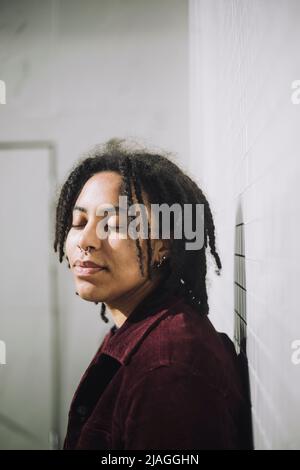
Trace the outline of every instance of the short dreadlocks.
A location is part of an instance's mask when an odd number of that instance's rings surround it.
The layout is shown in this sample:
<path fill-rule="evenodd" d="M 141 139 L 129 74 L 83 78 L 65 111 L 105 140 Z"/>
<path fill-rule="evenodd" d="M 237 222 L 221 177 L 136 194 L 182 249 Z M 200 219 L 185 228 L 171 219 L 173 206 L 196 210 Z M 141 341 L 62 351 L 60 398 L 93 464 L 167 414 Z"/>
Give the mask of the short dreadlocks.
<path fill-rule="evenodd" d="M 204 204 L 204 246 L 199 250 L 185 250 L 185 244 L 187 240 L 182 226 L 182 236 L 179 240 L 173 238 L 170 247 L 170 255 L 167 261 L 167 274 L 164 281 L 164 290 L 169 293 L 180 292 L 189 304 L 194 306 L 202 314 L 208 314 L 209 310 L 206 283 L 207 264 L 206 259 L 206 249 L 208 245 L 217 265 L 216 273 L 220 275 L 221 261 L 215 247 L 215 229 L 212 215 L 208 201 L 199 186 L 173 161 L 170 155 L 139 148 L 128 148 L 126 141 L 118 139 L 111 139 L 105 145 L 97 146 L 90 152 L 82 157 L 75 165 L 61 189 L 56 209 L 56 220 L 54 250 L 59 253 L 59 261 L 62 262 L 64 257 L 64 245 L 72 223 L 72 211 L 77 198 L 87 180 L 98 172 L 109 171 L 116 172 L 122 176 L 122 183 L 119 194 L 127 196 L 128 207 L 133 204 L 132 191 L 133 186 L 136 197 L 138 203 L 145 204 L 142 195 L 142 190 L 146 193 L 149 204 L 179 204 L 183 210 L 185 204 L 190 204 L 192 208 L 192 224 L 194 230 L 196 213 L 194 209 L 197 204 Z M 147 277 L 151 280 L 151 272 L 150 265 L 152 257 L 152 250 L 150 242 L 151 229 L 148 222 L 149 237 L 146 238 L 148 258 L 147 269 Z M 136 248 L 142 276 L 145 276 L 143 265 L 143 255 L 139 239 L 136 239 Z M 108 323 L 105 313 L 105 304 L 102 303 L 101 318 Z M 172 219 L 170 228 L 172 232 L 177 221 Z"/>

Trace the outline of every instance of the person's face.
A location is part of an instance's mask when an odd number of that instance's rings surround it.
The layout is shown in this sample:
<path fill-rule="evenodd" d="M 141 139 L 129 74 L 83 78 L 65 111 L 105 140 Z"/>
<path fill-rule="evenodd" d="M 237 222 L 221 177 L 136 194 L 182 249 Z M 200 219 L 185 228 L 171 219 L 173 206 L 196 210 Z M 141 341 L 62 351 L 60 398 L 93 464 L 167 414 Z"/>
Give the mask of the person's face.
<path fill-rule="evenodd" d="M 133 293 L 146 282 L 153 283 L 141 274 L 136 248 L 136 241 L 127 234 L 127 238 L 118 237 L 113 225 L 118 226 L 121 218 L 117 215 L 108 220 L 108 236 L 103 239 L 97 235 L 97 225 L 107 214 L 103 212 L 104 215 L 96 215 L 100 205 L 110 205 L 119 206 L 119 191 L 122 180 L 122 176 L 115 172 L 105 171 L 93 175 L 84 185 L 74 205 L 72 225 L 77 227 L 71 227 L 66 240 L 66 254 L 75 280 L 76 290 L 82 299 L 96 302 L 103 301 L 108 303 Z M 76 260 L 91 261 L 97 264 L 106 266 L 106 269 L 99 270 L 95 269 L 83 272 L 79 267 L 74 265 Z M 162 257 L 162 249 L 161 240 L 152 239 L 153 254 L 152 263 Z M 146 239 L 140 238 L 141 247 L 144 254 L 144 273 L 146 274 L 147 260 Z M 85 254 L 79 247 L 83 249 L 90 247 L 90 252 Z"/>

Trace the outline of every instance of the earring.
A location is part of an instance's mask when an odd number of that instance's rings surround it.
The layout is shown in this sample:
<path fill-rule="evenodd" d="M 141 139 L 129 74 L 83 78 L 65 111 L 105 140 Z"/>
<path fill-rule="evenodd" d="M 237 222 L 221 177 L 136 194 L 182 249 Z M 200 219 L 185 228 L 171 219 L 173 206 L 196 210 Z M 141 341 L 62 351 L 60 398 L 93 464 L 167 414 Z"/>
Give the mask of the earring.
<path fill-rule="evenodd" d="M 158 262 L 154 264 L 154 267 L 158 269 L 165 263 L 167 259 L 165 255 L 163 255 L 163 256 Z"/>

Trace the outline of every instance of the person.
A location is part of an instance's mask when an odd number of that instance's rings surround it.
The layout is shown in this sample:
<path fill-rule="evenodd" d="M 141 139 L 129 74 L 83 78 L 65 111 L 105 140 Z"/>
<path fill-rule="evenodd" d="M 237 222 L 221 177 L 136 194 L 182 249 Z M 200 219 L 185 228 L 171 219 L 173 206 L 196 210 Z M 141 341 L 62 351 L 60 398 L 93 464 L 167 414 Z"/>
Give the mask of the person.
<path fill-rule="evenodd" d="M 215 228 L 209 204 L 202 190 L 179 166 L 170 155 L 141 148 L 130 147 L 126 141 L 112 139 L 103 146 L 97 146 L 75 165 L 61 189 L 57 204 L 54 248 L 61 263 L 65 258 L 74 277 L 76 293 L 84 300 L 101 304 L 101 319 L 108 324 L 107 311 L 111 316 L 113 323 L 83 376 L 75 393 L 70 408 L 68 426 L 62 449 L 148 450 L 153 449 L 243 449 L 242 415 L 246 405 L 232 342 L 227 335 L 218 333 L 208 318 L 209 309 L 206 285 L 207 253 L 208 248 L 216 263 L 218 275 L 222 267 L 215 245 Z M 175 237 L 175 229 L 184 225 L 184 217 L 178 213 L 170 218 L 170 237 L 163 237 L 158 221 L 150 210 L 156 203 L 171 208 L 175 204 L 184 210 L 186 203 L 192 207 L 191 221 L 194 228 L 197 224 L 196 205 L 203 207 L 203 247 L 194 250 L 186 248 L 187 237 L 183 229 L 181 237 Z M 139 231 L 129 230 L 125 222 L 136 222 L 137 218 L 120 206 L 120 196 L 126 197 L 126 207 L 145 208 L 146 218 L 139 219 Z M 151 231 L 158 228 L 157 238 L 151 237 Z M 138 236 L 127 236 L 135 232 Z"/>

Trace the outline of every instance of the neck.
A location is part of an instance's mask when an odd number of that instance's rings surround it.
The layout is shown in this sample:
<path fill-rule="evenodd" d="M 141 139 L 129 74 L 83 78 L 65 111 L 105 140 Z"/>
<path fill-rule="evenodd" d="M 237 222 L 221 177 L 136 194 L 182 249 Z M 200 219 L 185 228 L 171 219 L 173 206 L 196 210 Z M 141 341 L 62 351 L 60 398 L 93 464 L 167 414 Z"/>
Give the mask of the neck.
<path fill-rule="evenodd" d="M 155 281 L 151 281 L 147 280 L 142 284 L 118 298 L 112 301 L 104 302 L 109 309 L 112 315 L 114 323 L 117 327 L 121 327 L 122 325 L 130 315 L 131 313 L 142 300 L 150 294 L 160 283 L 160 279 Z"/>

